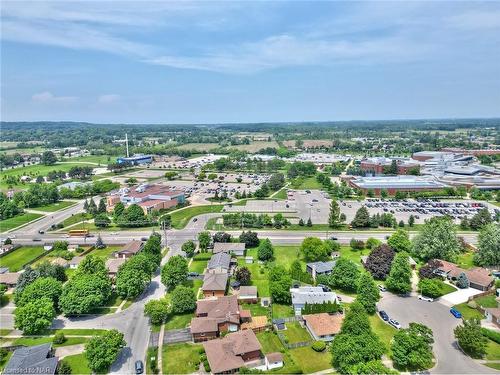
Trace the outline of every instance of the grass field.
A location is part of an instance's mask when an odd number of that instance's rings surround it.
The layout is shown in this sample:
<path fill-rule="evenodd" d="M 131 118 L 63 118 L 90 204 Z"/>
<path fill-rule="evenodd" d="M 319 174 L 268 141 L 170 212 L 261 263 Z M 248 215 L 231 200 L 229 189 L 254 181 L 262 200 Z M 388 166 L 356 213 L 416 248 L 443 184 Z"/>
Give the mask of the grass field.
<path fill-rule="evenodd" d="M 92 372 L 88 366 L 88 362 L 84 354 L 82 352 L 81 354 L 73 355 L 65 357 L 62 359 L 70 365 L 72 372 L 72 374 L 81 374 L 85 375 L 93 373 Z"/>
<path fill-rule="evenodd" d="M 172 227 L 176 229 L 183 229 L 190 220 L 195 216 L 207 213 L 217 213 L 222 211 L 223 205 L 203 205 L 201 206 L 194 206 L 185 208 L 171 213 Z"/>
<path fill-rule="evenodd" d="M 297 190 L 314 189 L 322 189 L 322 185 L 316 180 L 316 177 L 297 177 L 291 181 L 291 186 L 292 188 Z"/>
<path fill-rule="evenodd" d="M 162 366 L 163 374 L 189 374 L 197 371 L 200 360 L 199 350 L 203 346 L 184 343 L 184 344 L 167 345 L 163 347 L 163 353 L 162 351 L 163 361 Z"/>
<path fill-rule="evenodd" d="M 198 274 L 202 274 L 205 269 L 207 265 L 208 261 L 204 260 L 193 260 L 190 265 L 189 267 L 189 271 L 192 272 L 197 272 Z"/>
<path fill-rule="evenodd" d="M 269 308 L 261 306 L 261 304 L 259 303 L 250 303 L 248 304 L 242 304 L 240 305 L 243 310 L 247 310 L 251 311 L 252 316 L 267 316 L 269 311 Z"/>
<path fill-rule="evenodd" d="M 1 359 L 0 360 L 0 371 L 4 371 L 3 370 L 5 366 L 8 362 L 9 361 L 11 356 L 12 356 L 13 352 L 8 351 L 6 356 Z"/>
<path fill-rule="evenodd" d="M 0 221 L 0 233 L 5 231 L 10 230 L 30 222 L 43 216 L 44 215 L 33 213 L 25 213 L 8 219 Z"/>
<path fill-rule="evenodd" d="M 309 345 L 305 347 L 299 348 L 289 350 L 289 354 L 293 359 L 295 363 L 299 366 L 304 374 L 308 374 L 332 368 L 332 363 L 331 365 L 332 358 L 331 353 L 328 349 L 322 352 L 317 352 L 313 350 Z"/>
<path fill-rule="evenodd" d="M 122 248 L 120 247 L 122 246 L 115 246 L 111 245 L 101 249 L 96 249 L 92 250 L 89 254 L 95 255 L 100 257 L 106 260 L 112 257 L 112 253 Z"/>
<path fill-rule="evenodd" d="M 362 267 L 361 262 L 361 256 L 370 255 L 368 254 L 372 251 L 369 249 L 358 250 L 354 250 L 349 246 L 341 246 L 340 251 L 341 257 L 346 258 L 352 261 L 360 267 Z"/>
<path fill-rule="evenodd" d="M 393 327 L 383 321 L 379 316 L 375 314 L 369 317 L 370 324 L 373 331 L 380 339 L 384 344 L 386 348 L 386 353 L 390 356 L 390 344 L 393 337 L 397 330 Z"/>
<path fill-rule="evenodd" d="M 189 325 L 191 320 L 194 316 L 194 314 L 190 313 L 186 313 L 188 314 L 174 315 L 170 316 L 166 322 L 165 325 L 165 330 L 178 329 L 185 328 Z"/>
<path fill-rule="evenodd" d="M 92 217 L 92 215 L 85 213 L 77 213 L 79 214 L 75 214 L 70 217 L 66 219 L 62 222 L 64 228 L 65 227 L 66 227 L 80 222 L 84 220 L 90 220 Z"/>
<path fill-rule="evenodd" d="M 290 317 L 294 316 L 294 311 L 292 307 L 293 306 L 286 305 L 282 305 L 274 303 L 273 302 L 272 307 L 273 319 L 279 318 Z"/>
<path fill-rule="evenodd" d="M 283 188 L 271 196 L 271 198 L 278 199 L 286 200 L 288 198 L 287 193 L 287 188 Z"/>
<path fill-rule="evenodd" d="M 496 296 L 494 295 L 486 295 L 488 296 L 483 296 L 476 299 L 475 300 L 479 307 L 480 306 L 481 306 L 485 308 L 495 308 L 499 305 L 498 304 L 496 300 Z"/>
<path fill-rule="evenodd" d="M 116 157 L 115 156 L 105 155 L 89 155 L 87 156 L 65 158 L 64 162 L 85 162 L 92 163 L 101 164 L 104 166 L 106 166 L 114 161 L 116 161 Z"/>
<path fill-rule="evenodd" d="M 286 324 L 286 330 L 281 331 L 287 339 L 290 344 L 301 342 L 311 341 L 312 339 L 306 329 L 301 326 L 299 322 L 290 322 Z"/>
<path fill-rule="evenodd" d="M 491 340 L 488 340 L 488 342 L 486 354 L 486 359 L 493 361 L 495 361 L 500 360 L 500 344 L 497 343 Z"/>
<path fill-rule="evenodd" d="M 16 272 L 22 269 L 24 265 L 37 257 L 46 251 L 42 247 L 38 247 L 24 246 L 15 250 L 0 258 L 0 267 L 8 267 L 10 272 Z"/>
<path fill-rule="evenodd" d="M 475 318 L 480 320 L 484 318 L 484 317 L 477 309 L 471 308 L 466 304 L 468 303 L 464 303 L 457 305 L 453 306 L 456 310 L 460 311 L 464 320 Z"/>
<path fill-rule="evenodd" d="M 247 145 L 242 145 L 228 146 L 227 148 L 240 150 L 241 151 L 246 151 L 250 153 L 256 153 L 262 149 L 268 147 L 279 148 L 278 142 L 274 141 L 269 142 L 267 141 L 251 141 L 251 143 Z"/>
<path fill-rule="evenodd" d="M 60 331 L 64 333 L 65 335 L 84 336 L 91 336 L 101 334 L 106 332 L 108 330 L 104 329 L 59 329 L 55 330 L 50 330 L 51 333 L 55 334 L 55 333 Z"/>
<path fill-rule="evenodd" d="M 284 356 L 284 367 L 282 368 L 271 371 L 270 373 L 292 374 L 303 373 L 300 368 L 291 357 L 288 350 L 284 348 L 276 334 L 269 332 L 261 332 L 256 335 L 262 347 L 262 352 L 265 354 L 276 352 L 282 352 Z"/>
<path fill-rule="evenodd" d="M 13 345 L 17 345 L 32 346 L 38 345 L 46 343 L 53 343 L 53 337 L 22 337 L 16 339 L 13 343 Z M 65 341 L 61 344 L 53 344 L 54 347 L 60 347 L 85 343 L 90 339 L 85 337 L 67 337 Z"/>
<path fill-rule="evenodd" d="M 187 143 L 189 144 L 184 144 L 177 147 L 175 147 L 181 150 L 194 150 L 202 152 L 204 151 L 208 151 L 212 149 L 220 147 L 218 143 Z"/>
<path fill-rule="evenodd" d="M 74 205 L 77 203 L 73 201 L 60 201 L 55 203 L 43 206 L 38 206 L 40 207 L 33 208 L 33 210 L 47 212 L 55 212 Z"/>
<path fill-rule="evenodd" d="M 458 266 L 465 269 L 469 269 L 473 267 L 474 266 L 473 261 L 473 253 L 471 252 L 468 252 L 461 254 L 458 256 L 457 263 Z"/>

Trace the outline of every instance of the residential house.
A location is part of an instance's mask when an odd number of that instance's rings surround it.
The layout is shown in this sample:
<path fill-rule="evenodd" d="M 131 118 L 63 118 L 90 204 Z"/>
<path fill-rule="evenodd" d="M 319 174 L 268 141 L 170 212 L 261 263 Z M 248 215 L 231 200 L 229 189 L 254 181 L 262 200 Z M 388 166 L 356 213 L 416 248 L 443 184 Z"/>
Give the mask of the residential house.
<path fill-rule="evenodd" d="M 262 348 L 260 343 L 252 330 L 246 330 L 229 334 L 223 338 L 209 341 L 203 343 L 205 351 L 212 373 L 216 374 L 227 373 L 234 373 L 243 367 L 251 368 L 266 367 L 265 363 L 262 359 Z"/>
<path fill-rule="evenodd" d="M 306 271 L 312 276 L 313 280 L 316 280 L 316 277 L 322 275 L 328 275 L 332 273 L 332 270 L 335 265 L 336 261 L 327 261 L 329 262 L 317 261 L 319 262 L 315 262 L 307 263 L 306 267 Z"/>
<path fill-rule="evenodd" d="M 69 261 L 61 257 L 55 257 L 50 263 L 54 265 L 63 266 L 61 267 L 67 268 L 69 265 Z"/>
<path fill-rule="evenodd" d="M 228 253 L 229 254 L 234 253 L 234 255 L 239 256 L 244 256 L 245 252 L 245 244 L 243 243 L 224 243 L 216 242 L 215 244 L 214 242 L 213 253 L 216 254 L 222 252 Z"/>
<path fill-rule="evenodd" d="M 319 313 L 317 314 L 303 315 L 303 320 L 304 318 L 306 328 L 312 337 L 317 341 L 332 341 L 335 335 L 339 333 L 341 328 L 344 317 L 344 314 L 337 314 Z"/>
<path fill-rule="evenodd" d="M 205 298 L 212 297 L 219 297 L 224 296 L 227 288 L 227 284 L 229 276 L 227 272 L 217 272 L 215 273 L 209 272 L 204 274 L 202 289 Z"/>
<path fill-rule="evenodd" d="M 296 288 L 291 288 L 290 290 L 292 298 L 292 303 L 294 310 L 296 316 L 302 316 L 302 309 L 305 307 L 306 303 L 310 305 L 313 304 L 319 304 L 331 302 L 332 303 L 338 303 L 336 293 L 332 292 L 326 292 L 320 287 L 303 286 Z"/>
<path fill-rule="evenodd" d="M 455 281 L 462 272 L 467 276 L 471 288 L 477 289 L 483 291 L 487 291 L 493 286 L 494 282 L 494 277 L 491 275 L 489 270 L 481 267 L 474 267 L 470 269 L 466 270 L 459 267 L 454 263 L 443 260 L 437 259 L 442 265 L 436 270 L 434 272 L 439 275 L 447 278 L 452 281 Z"/>
<path fill-rule="evenodd" d="M 214 299 L 198 300 L 195 316 L 191 321 L 191 333 L 195 342 L 210 340 L 218 337 L 220 332 L 233 332 L 238 331 L 242 322 L 248 322 L 251 318 L 250 312 L 246 310 L 242 310 L 238 303 L 236 296 L 224 296 Z"/>
<path fill-rule="evenodd" d="M 230 269 L 231 259 L 231 255 L 227 253 L 223 252 L 219 252 L 219 253 L 212 255 L 207 265 L 207 269 L 209 273 L 215 272 L 219 273 L 224 272 L 228 273 Z"/>
<path fill-rule="evenodd" d="M 120 266 L 128 260 L 125 258 L 115 258 L 113 259 L 108 259 L 105 264 L 107 269 L 108 269 L 108 275 L 113 278 L 115 277 L 117 273 Z"/>
<path fill-rule="evenodd" d="M 76 256 L 72 258 L 68 263 L 70 269 L 77 269 L 79 265 L 84 258 L 83 256 Z"/>
<path fill-rule="evenodd" d="M 258 302 L 258 294 L 257 287 L 255 286 L 241 286 L 239 289 L 238 300 L 244 303 L 254 303 Z"/>
<path fill-rule="evenodd" d="M 20 273 L 9 272 L 5 272 L 0 274 L 0 284 L 4 284 L 8 287 L 15 287 L 17 284 L 18 280 L 20 276 Z"/>
<path fill-rule="evenodd" d="M 485 308 L 485 316 L 487 321 L 492 323 L 496 325 L 496 326 L 500 328 L 500 308 L 498 307 L 494 308 Z"/>
<path fill-rule="evenodd" d="M 135 255 L 143 249 L 144 244 L 142 241 L 138 240 L 132 240 L 132 241 L 128 243 L 120 250 L 114 253 L 115 258 L 125 258 L 123 259 L 129 258 Z"/>
<path fill-rule="evenodd" d="M 14 351 L 3 371 L 4 375 L 36 374 L 52 375 L 56 373 L 58 362 L 58 358 L 52 355 L 52 350 L 51 343 L 48 343 L 39 345 L 27 347 L 22 347 Z"/>

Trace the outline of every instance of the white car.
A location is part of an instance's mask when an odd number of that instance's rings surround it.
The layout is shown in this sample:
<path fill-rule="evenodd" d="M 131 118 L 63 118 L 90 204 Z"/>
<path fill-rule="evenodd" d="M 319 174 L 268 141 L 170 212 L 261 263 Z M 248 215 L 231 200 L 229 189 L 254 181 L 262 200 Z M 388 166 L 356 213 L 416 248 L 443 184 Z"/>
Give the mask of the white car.
<path fill-rule="evenodd" d="M 379 290 L 382 292 L 386 292 L 388 290 L 382 285 L 378 285 Z"/>
<path fill-rule="evenodd" d="M 393 319 L 389 319 L 389 324 L 396 328 L 396 329 L 400 329 L 402 328 L 401 324 Z"/>
<path fill-rule="evenodd" d="M 419 294 L 418 299 L 421 300 L 429 302 L 433 302 L 434 300 L 433 298 L 424 296 L 422 295 L 420 295 Z"/>

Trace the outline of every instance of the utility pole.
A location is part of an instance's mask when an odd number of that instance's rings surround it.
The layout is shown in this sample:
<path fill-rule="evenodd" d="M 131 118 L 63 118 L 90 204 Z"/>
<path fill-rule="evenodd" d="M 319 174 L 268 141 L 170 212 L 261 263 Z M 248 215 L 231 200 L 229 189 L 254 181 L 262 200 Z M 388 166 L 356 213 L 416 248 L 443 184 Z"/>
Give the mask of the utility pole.
<path fill-rule="evenodd" d="M 127 133 L 125 134 L 126 138 L 125 136 L 126 146 L 126 155 L 128 159 L 129 156 L 129 148 L 128 139 L 128 135 Z"/>

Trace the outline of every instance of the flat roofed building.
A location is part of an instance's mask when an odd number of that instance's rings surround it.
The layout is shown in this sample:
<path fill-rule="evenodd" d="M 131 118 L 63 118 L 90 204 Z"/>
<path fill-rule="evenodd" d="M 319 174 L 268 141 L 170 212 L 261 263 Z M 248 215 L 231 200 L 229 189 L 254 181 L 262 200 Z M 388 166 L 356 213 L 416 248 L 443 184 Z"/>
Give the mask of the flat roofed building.
<path fill-rule="evenodd" d="M 367 158 L 362 160 L 360 164 L 360 168 L 364 171 L 371 172 L 374 174 L 385 174 L 385 168 L 390 167 L 395 160 L 396 162 L 398 175 L 405 175 L 410 174 L 413 170 L 420 171 L 420 165 L 417 161 L 405 158 L 396 158 L 376 157 L 371 158 Z"/>
<path fill-rule="evenodd" d="M 120 164 L 127 163 L 135 165 L 145 164 L 149 164 L 153 162 L 153 156 L 151 155 L 145 155 L 137 154 L 139 155 L 135 155 L 128 157 L 121 157 L 117 158 L 117 163 Z"/>
<path fill-rule="evenodd" d="M 292 303 L 296 316 L 302 316 L 302 309 L 305 308 L 305 305 L 328 303 L 337 303 L 337 296 L 335 292 L 326 292 L 320 287 L 315 287 L 306 286 L 302 287 L 296 288 L 291 288 L 290 290 L 292 298 Z"/>
<path fill-rule="evenodd" d="M 352 187 L 363 190 L 365 193 L 371 190 L 376 194 L 380 194 L 382 190 L 386 190 L 389 194 L 393 194 L 399 191 L 407 192 L 416 191 L 422 191 L 441 190 L 449 186 L 431 177 L 407 176 L 385 176 L 383 177 L 358 177 L 349 180 L 349 183 Z"/>

